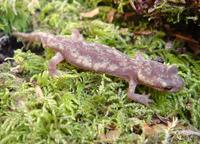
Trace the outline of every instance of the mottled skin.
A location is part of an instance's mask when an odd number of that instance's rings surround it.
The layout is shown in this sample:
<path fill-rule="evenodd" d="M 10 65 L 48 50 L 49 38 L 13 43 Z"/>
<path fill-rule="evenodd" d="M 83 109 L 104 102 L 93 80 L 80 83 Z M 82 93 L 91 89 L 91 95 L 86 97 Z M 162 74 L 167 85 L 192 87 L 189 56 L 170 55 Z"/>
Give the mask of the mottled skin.
<path fill-rule="evenodd" d="M 78 30 L 74 30 L 70 38 L 66 38 L 61 36 L 56 36 L 51 34 L 40 32 L 25 33 L 15 32 L 12 34 L 15 36 L 31 42 L 38 42 L 42 43 L 43 47 L 47 47 L 53 49 L 56 53 L 54 57 L 50 61 L 48 67 L 49 71 L 52 76 L 56 76 L 58 73 L 55 66 L 65 59 L 69 63 L 79 68 L 96 72 L 103 73 L 114 76 L 119 77 L 125 80 L 129 83 L 128 93 L 128 97 L 136 102 L 146 105 L 153 101 L 149 99 L 149 95 L 141 95 L 135 93 L 135 89 L 138 84 L 143 84 L 158 90 L 163 91 L 175 92 L 179 90 L 183 85 L 183 81 L 178 75 L 178 69 L 174 66 L 170 66 L 154 61 L 149 60 L 145 60 L 142 56 L 138 54 L 135 59 L 131 59 L 126 55 L 122 53 L 114 48 L 109 47 L 105 45 L 94 43 L 89 43 L 84 41 L 82 36 Z"/>

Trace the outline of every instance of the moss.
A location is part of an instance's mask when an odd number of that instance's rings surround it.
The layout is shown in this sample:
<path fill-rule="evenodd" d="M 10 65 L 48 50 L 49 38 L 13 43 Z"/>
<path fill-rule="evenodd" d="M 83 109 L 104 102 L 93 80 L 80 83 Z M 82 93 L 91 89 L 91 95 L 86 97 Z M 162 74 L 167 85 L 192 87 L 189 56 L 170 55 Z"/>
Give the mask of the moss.
<path fill-rule="evenodd" d="M 73 28 L 80 28 L 86 40 L 86 41 L 97 42 L 114 47 L 132 57 L 136 51 L 144 52 L 145 57 L 152 59 L 158 56 L 163 58 L 165 63 L 178 65 L 179 73 L 185 82 L 184 88 L 178 93 L 162 93 L 143 86 L 137 88 L 138 93 L 150 93 L 155 103 L 149 107 L 145 107 L 139 104 L 132 102 L 127 99 L 127 84 L 122 80 L 102 74 L 97 74 L 80 70 L 63 62 L 58 68 L 66 73 L 61 77 L 55 78 L 51 78 L 48 73 L 47 68 L 48 61 L 53 53 L 46 49 L 44 55 L 40 56 L 34 54 L 30 52 L 15 51 L 15 61 L 21 70 L 16 73 L 9 70 L 13 67 L 7 62 L 0 66 L 0 143 L 87 143 L 104 142 L 99 136 L 113 129 L 120 131 L 120 135 L 115 142 L 120 143 L 143 143 L 147 140 L 142 131 L 142 124 L 152 122 L 154 114 L 169 118 L 178 117 L 180 121 L 188 125 L 192 125 L 198 129 L 200 128 L 200 117 L 198 113 L 200 110 L 199 102 L 200 84 L 200 60 L 194 58 L 192 54 L 188 52 L 184 54 L 178 54 L 175 49 L 184 44 L 173 40 L 171 49 L 167 49 L 166 33 L 155 28 L 145 20 L 143 24 L 139 23 L 134 26 L 128 23 L 122 27 L 118 22 L 110 24 L 104 21 L 104 10 L 99 16 L 89 19 L 84 18 L 80 19 L 80 12 L 84 12 L 88 8 L 93 9 L 100 1 L 91 1 L 87 3 L 82 3 L 83 1 L 52 1 L 41 0 L 38 8 L 40 12 L 36 13 L 37 9 L 33 6 L 33 11 L 28 14 L 32 16 L 32 20 L 22 23 L 22 28 L 16 27 L 19 30 L 25 31 L 29 29 L 37 30 L 50 31 L 54 33 L 69 36 Z M 133 31 L 148 27 L 155 32 L 153 35 L 143 36 L 133 35 Z M 172 142 L 190 142 L 188 136 L 181 140 L 173 137 Z M 24 15 L 24 10 L 20 7 L 15 5 L 17 11 L 20 15 Z M 122 33 L 120 29 L 125 27 L 129 29 Z M 104 3 L 110 7 L 111 0 Z M 3 17 L 4 20 L 9 21 L 10 17 Z M 28 22 L 32 23 L 32 27 L 27 27 Z M 7 32 L 9 28 L 3 27 L 4 32 Z M 122 7 L 129 3 L 120 3 Z M 138 125 L 141 132 L 136 131 Z M 198 138 L 192 137 L 193 142 Z M 15 21 L 10 25 L 15 26 Z M 116 8 L 117 3 L 112 7 Z M 22 4 L 27 4 L 23 0 Z M 0 21 L 0 24 L 5 24 Z M 162 138 L 167 136 L 165 134 Z M 5 9 L 11 5 L 8 5 Z"/>

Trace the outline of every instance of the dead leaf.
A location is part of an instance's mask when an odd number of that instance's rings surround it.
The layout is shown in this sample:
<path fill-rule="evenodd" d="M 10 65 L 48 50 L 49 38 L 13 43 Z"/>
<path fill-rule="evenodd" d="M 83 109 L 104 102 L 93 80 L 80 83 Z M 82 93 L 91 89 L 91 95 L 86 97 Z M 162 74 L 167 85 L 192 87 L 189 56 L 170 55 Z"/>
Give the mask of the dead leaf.
<path fill-rule="evenodd" d="M 149 137 L 155 136 L 159 134 L 169 130 L 174 123 L 169 121 L 169 119 L 167 118 L 162 117 L 156 114 L 154 116 L 151 124 L 144 123 L 143 126 L 143 131 L 146 136 L 151 136 Z"/>
<path fill-rule="evenodd" d="M 99 8 L 96 8 L 91 11 L 83 13 L 80 13 L 80 15 L 81 17 L 92 18 L 97 15 L 99 14 Z"/>
<path fill-rule="evenodd" d="M 188 43 L 187 42 L 187 46 L 192 50 L 195 55 L 199 55 L 200 53 L 200 44 Z"/>
<path fill-rule="evenodd" d="M 119 32 L 121 33 L 119 34 L 127 34 L 128 32 L 128 28 L 120 28 Z"/>
<path fill-rule="evenodd" d="M 108 124 L 106 127 L 106 129 L 112 130 L 116 129 L 116 124 L 114 123 L 110 123 L 112 124 Z"/>
<path fill-rule="evenodd" d="M 116 130 L 111 130 L 109 131 L 105 134 L 100 134 L 99 137 L 102 143 L 103 142 L 112 142 L 116 141 L 119 137 L 121 132 L 120 131 L 119 129 L 114 129 Z"/>
<path fill-rule="evenodd" d="M 172 36 L 174 36 L 176 39 L 181 40 L 185 42 L 186 42 L 188 48 L 189 46 L 190 50 L 192 50 L 195 55 L 199 55 L 200 53 L 200 45 L 199 40 L 194 39 L 191 35 L 186 35 L 179 33 L 173 33 Z"/>
<path fill-rule="evenodd" d="M 161 124 L 167 125 L 170 120 L 167 118 L 161 116 L 157 114 L 154 114 L 152 122 L 152 124 L 158 124 L 163 123 Z"/>
<path fill-rule="evenodd" d="M 154 34 L 154 32 L 150 30 L 140 30 L 142 31 L 137 31 L 133 33 L 136 35 L 150 35 Z"/>
<path fill-rule="evenodd" d="M 35 90 L 36 96 L 40 98 L 43 98 L 44 96 L 43 92 L 40 86 L 36 85 Z"/>
<path fill-rule="evenodd" d="M 21 73 L 23 70 L 21 66 L 19 65 L 18 65 L 15 67 L 10 68 L 10 71 L 15 74 Z"/>
<path fill-rule="evenodd" d="M 110 24 L 111 23 L 113 22 L 116 10 L 114 9 L 113 9 L 109 11 L 107 15 L 107 20 Z"/>
<path fill-rule="evenodd" d="M 178 39 L 188 42 L 196 44 L 198 44 L 200 43 L 196 40 L 192 38 L 192 36 L 180 34 L 178 33 L 173 34 L 171 35 L 174 36 Z"/>
<path fill-rule="evenodd" d="M 135 15 L 135 14 L 131 12 L 127 12 L 122 15 L 123 21 L 127 21 L 127 20 Z"/>
<path fill-rule="evenodd" d="M 158 133 L 163 133 L 167 128 L 168 130 L 168 126 L 167 126 L 163 124 L 158 124 L 150 126 L 149 125 L 145 123 L 143 127 L 143 133 L 147 136 L 151 136 L 149 137 L 155 136 L 160 134 Z"/>

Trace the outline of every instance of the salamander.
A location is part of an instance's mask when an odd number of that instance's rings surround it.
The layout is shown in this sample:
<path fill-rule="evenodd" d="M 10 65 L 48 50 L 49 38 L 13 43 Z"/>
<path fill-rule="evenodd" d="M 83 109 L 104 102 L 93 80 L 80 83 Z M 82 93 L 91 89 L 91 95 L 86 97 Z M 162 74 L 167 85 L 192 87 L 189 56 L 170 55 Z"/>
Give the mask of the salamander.
<path fill-rule="evenodd" d="M 104 73 L 108 75 L 115 76 L 125 80 L 129 83 L 128 92 L 128 98 L 134 101 L 145 105 L 149 105 L 149 104 L 154 101 L 149 98 L 150 94 L 139 94 L 135 93 L 135 89 L 138 84 L 145 85 L 160 91 L 177 92 L 183 86 L 184 82 L 178 74 L 178 70 L 176 66 L 172 65 L 168 65 L 151 60 L 145 60 L 141 54 L 137 54 L 135 58 L 133 59 L 116 49 L 103 44 L 86 42 L 83 37 L 78 30 L 74 30 L 69 38 L 63 36 L 50 34 L 51 33 L 39 32 L 24 33 L 20 32 L 13 32 L 13 35 L 26 41 L 33 42 L 37 42 L 42 43 L 43 47 L 49 48 L 55 50 L 55 56 L 49 61 L 48 68 L 50 75 L 54 76 L 58 75 L 58 71 L 56 67 L 61 61 L 66 60 L 70 64 L 82 69 L 99 73 Z"/>

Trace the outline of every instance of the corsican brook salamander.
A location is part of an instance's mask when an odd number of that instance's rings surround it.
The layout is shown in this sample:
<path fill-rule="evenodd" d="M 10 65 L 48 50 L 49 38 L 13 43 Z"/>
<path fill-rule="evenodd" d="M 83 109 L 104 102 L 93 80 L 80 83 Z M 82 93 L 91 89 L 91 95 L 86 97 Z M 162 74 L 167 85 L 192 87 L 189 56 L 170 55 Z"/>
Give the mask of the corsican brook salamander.
<path fill-rule="evenodd" d="M 153 101 L 149 97 L 149 95 L 136 94 L 135 91 L 136 86 L 139 84 L 145 85 L 161 91 L 175 92 L 179 90 L 183 85 L 183 80 L 179 77 L 178 72 L 176 66 L 171 66 L 164 64 L 151 60 L 146 60 L 139 54 L 137 54 L 135 59 L 131 59 L 126 55 L 119 51 L 115 49 L 102 44 L 85 42 L 82 35 L 80 34 L 78 30 L 74 30 L 70 38 L 66 38 L 62 36 L 57 36 L 52 34 L 41 32 L 24 33 L 18 32 L 13 32 L 13 35 L 24 40 L 31 42 L 38 42 L 42 43 L 43 47 L 47 47 L 53 49 L 56 53 L 55 55 L 49 62 L 48 68 L 51 75 L 54 76 L 58 74 L 56 67 L 61 61 L 65 60 L 69 63 L 79 68 L 100 73 L 103 73 L 121 78 L 125 80 L 129 83 L 128 93 L 128 97 L 136 102 L 146 105 Z"/>

